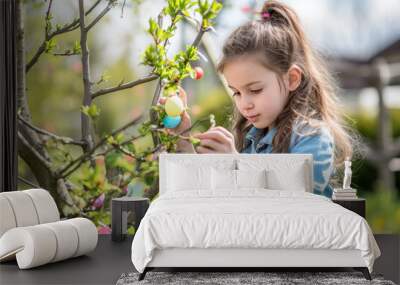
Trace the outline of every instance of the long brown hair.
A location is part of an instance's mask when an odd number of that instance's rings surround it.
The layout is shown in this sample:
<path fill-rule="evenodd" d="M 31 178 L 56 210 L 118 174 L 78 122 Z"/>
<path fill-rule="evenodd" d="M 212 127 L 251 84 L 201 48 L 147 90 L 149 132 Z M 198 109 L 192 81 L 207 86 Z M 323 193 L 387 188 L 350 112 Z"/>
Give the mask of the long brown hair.
<path fill-rule="evenodd" d="M 300 20 L 294 11 L 288 6 L 277 1 L 265 1 L 260 14 L 266 13 L 270 16 L 245 23 L 232 32 L 225 42 L 223 48 L 223 55 L 217 67 L 218 72 L 222 73 L 227 62 L 237 56 L 248 54 L 261 54 L 260 63 L 278 75 L 280 85 L 282 86 L 282 76 L 287 73 L 290 67 L 295 63 L 302 71 L 301 83 L 297 89 L 289 92 L 287 103 L 275 122 L 277 130 L 272 143 L 273 152 L 280 153 L 288 151 L 290 139 L 294 124 L 304 122 L 314 127 L 323 126 L 327 127 L 334 139 L 334 158 L 335 166 L 341 165 L 346 156 L 352 157 L 352 143 L 353 137 L 350 129 L 344 122 L 337 96 L 338 90 L 336 82 L 329 72 L 321 57 L 312 49 L 300 24 Z M 244 136 L 251 127 L 251 123 L 234 108 L 232 120 L 232 128 L 235 138 L 236 148 L 240 153 L 244 147 Z"/>

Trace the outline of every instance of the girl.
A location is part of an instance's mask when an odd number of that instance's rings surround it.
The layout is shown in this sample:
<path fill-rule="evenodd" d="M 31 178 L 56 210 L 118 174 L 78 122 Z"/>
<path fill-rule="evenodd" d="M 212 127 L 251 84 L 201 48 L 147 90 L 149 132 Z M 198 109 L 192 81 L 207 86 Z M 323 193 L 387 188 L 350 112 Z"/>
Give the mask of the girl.
<path fill-rule="evenodd" d="M 193 148 L 192 144 L 185 140 L 178 141 L 178 150 L 183 152 L 204 153 L 312 153 L 314 161 L 314 193 L 332 197 L 332 190 L 329 180 L 337 166 L 341 166 L 345 157 L 352 155 L 351 138 L 344 125 L 340 114 L 336 94 L 335 84 L 324 66 L 322 61 L 311 48 L 301 27 L 296 13 L 289 7 L 276 1 L 266 1 L 260 13 L 260 19 L 246 23 L 235 30 L 227 39 L 223 47 L 223 56 L 217 67 L 218 72 L 222 73 L 233 93 L 233 99 L 236 107 L 233 117 L 233 133 L 220 126 L 214 127 L 203 133 L 194 135 L 201 140 L 200 146 Z M 182 116 L 182 123 L 172 131 L 177 133 L 189 128 L 192 123 L 186 111 Z M 186 106 L 185 92 L 180 92 Z"/>

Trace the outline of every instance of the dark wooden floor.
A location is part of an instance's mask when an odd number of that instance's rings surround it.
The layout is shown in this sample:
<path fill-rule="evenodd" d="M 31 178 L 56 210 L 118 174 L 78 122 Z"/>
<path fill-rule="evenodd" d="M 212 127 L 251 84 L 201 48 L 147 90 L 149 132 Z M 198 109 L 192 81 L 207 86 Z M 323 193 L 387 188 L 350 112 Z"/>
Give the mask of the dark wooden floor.
<path fill-rule="evenodd" d="M 127 272 L 131 272 L 135 270 L 130 258 L 132 238 L 127 239 L 123 242 L 112 242 L 110 235 L 99 235 L 99 241 L 95 251 L 91 252 L 86 256 L 82 256 L 26 270 L 19 270 L 16 262 L 9 262 L 0 264 L 0 285 L 19 284 L 115 284 L 122 273 Z"/>
<path fill-rule="evenodd" d="M 132 238 L 129 238 L 123 242 L 118 243 L 112 242 L 110 236 L 101 235 L 96 250 L 88 255 L 58 262 L 27 270 L 19 270 L 15 261 L 0 264 L 0 285 L 17 284 L 115 284 L 121 274 L 125 272 L 130 272 L 134 271 L 130 256 Z M 379 234 L 375 236 L 383 255 L 375 261 L 374 273 L 380 273 L 384 275 L 385 279 L 391 280 L 398 284 L 400 280 L 400 239 L 399 235 L 391 235 Z"/>

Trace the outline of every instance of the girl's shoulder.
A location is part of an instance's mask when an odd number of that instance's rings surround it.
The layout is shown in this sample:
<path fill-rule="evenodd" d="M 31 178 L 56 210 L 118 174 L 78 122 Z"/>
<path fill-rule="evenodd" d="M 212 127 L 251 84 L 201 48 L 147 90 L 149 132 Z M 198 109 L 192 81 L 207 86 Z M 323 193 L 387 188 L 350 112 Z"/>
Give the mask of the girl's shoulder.
<path fill-rule="evenodd" d="M 292 135 L 291 136 L 290 149 L 302 147 L 309 148 L 317 147 L 320 148 L 332 149 L 334 146 L 334 140 L 330 130 L 323 122 L 302 122 L 300 123 L 296 123 L 293 127 Z"/>

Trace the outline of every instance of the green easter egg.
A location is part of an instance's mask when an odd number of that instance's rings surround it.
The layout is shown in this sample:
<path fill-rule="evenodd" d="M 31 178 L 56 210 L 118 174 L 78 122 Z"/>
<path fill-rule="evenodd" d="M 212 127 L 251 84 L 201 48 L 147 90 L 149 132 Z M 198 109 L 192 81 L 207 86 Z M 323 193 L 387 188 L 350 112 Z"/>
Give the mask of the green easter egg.
<path fill-rule="evenodd" d="M 165 103 L 165 110 L 168 116 L 173 116 L 171 117 L 178 116 L 184 111 L 184 105 L 182 101 L 178 96 L 175 95 L 171 97 L 168 97 Z"/>

